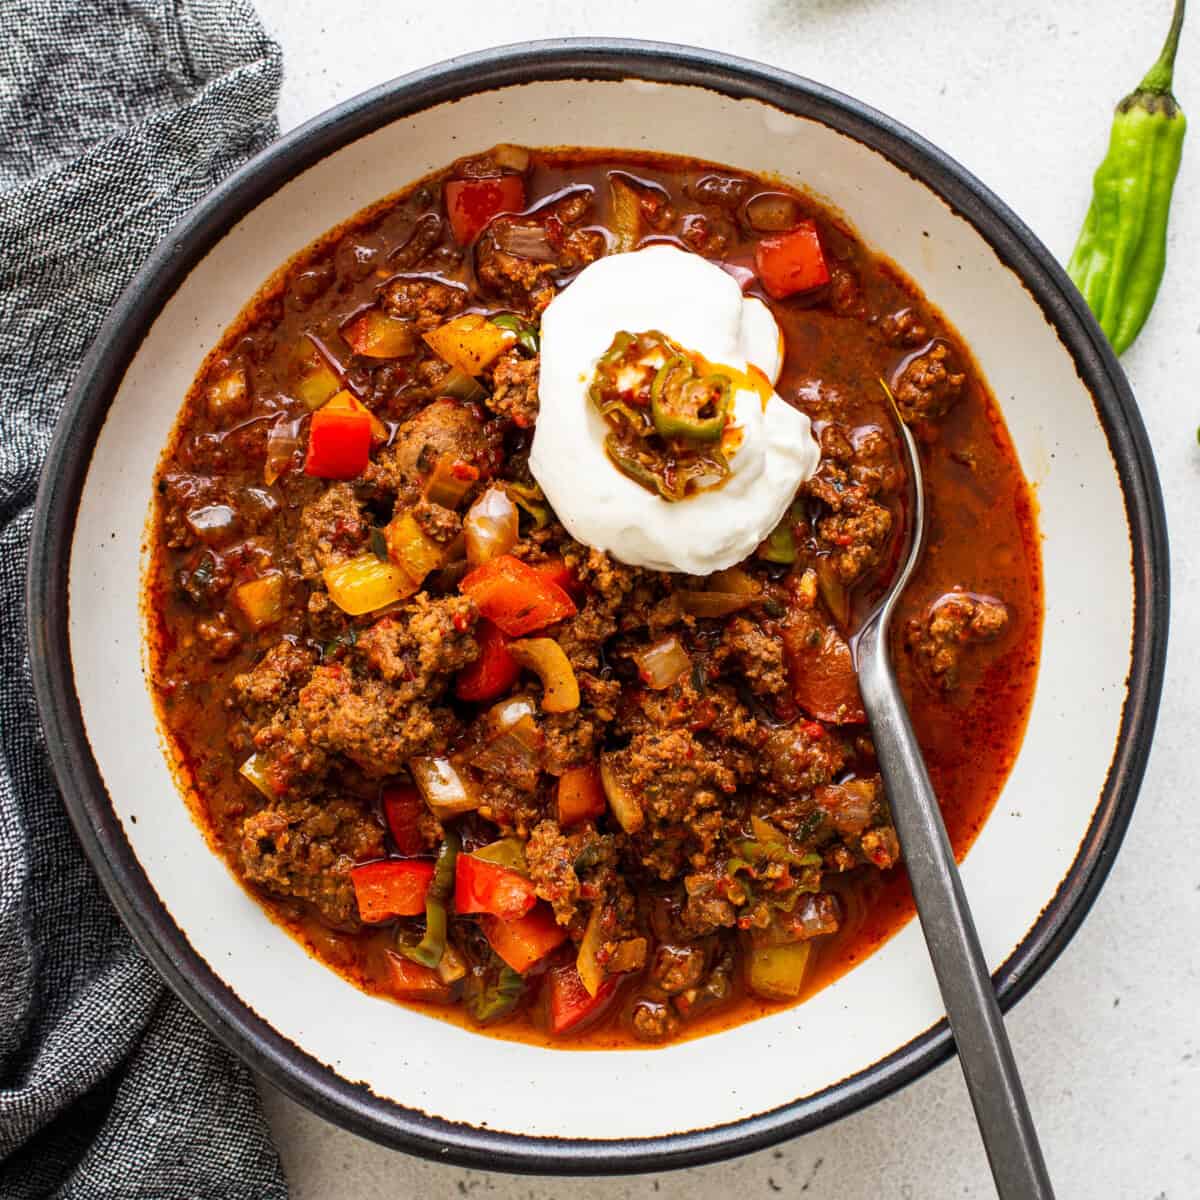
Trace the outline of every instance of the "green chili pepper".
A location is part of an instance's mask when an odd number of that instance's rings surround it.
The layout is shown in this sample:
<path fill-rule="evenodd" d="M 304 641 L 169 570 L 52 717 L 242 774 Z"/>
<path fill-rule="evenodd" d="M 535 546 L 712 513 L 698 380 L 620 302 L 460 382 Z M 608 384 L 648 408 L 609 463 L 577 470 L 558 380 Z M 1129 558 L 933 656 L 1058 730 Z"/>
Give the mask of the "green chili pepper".
<path fill-rule="evenodd" d="M 531 357 L 538 354 L 540 347 L 540 339 L 537 327 L 522 317 L 514 313 L 503 313 L 491 318 L 491 323 L 500 328 L 513 333 L 517 335 L 517 345 Z"/>
<path fill-rule="evenodd" d="M 413 961 L 432 969 L 437 968 L 445 951 L 448 920 L 447 903 L 455 883 L 456 862 L 461 846 L 461 840 L 457 832 L 446 828 L 443 842 L 438 854 L 433 877 L 426 895 L 426 932 L 420 943 L 414 946 L 399 945 L 400 952 Z"/>
<path fill-rule="evenodd" d="M 1186 119 L 1171 92 L 1174 63 L 1184 16 L 1185 0 L 1176 0 L 1173 20 L 1160 57 L 1135 91 L 1117 105 L 1107 155 L 1095 173 L 1092 202 L 1067 269 L 1089 304 L 1118 355 L 1133 342 L 1150 313 L 1164 271 L 1169 208 L 1186 130 Z"/>
<path fill-rule="evenodd" d="M 523 841 L 516 837 L 509 837 L 498 840 L 472 852 L 473 857 L 499 865 L 526 875 L 528 871 Z"/>
<path fill-rule="evenodd" d="M 470 1016 L 479 1024 L 486 1024 L 510 1013 L 518 1004 L 524 991 L 525 981 L 520 974 L 505 964 L 499 963 L 498 971 L 492 969 L 482 972 L 473 972 L 468 978 L 464 987 L 464 1001 Z"/>
<path fill-rule="evenodd" d="M 753 862 L 765 861 L 803 868 L 819 865 L 822 861 L 821 856 L 814 853 L 797 854 L 784 843 L 753 841 L 747 840 L 738 844 L 738 851 L 744 858 Z"/>
<path fill-rule="evenodd" d="M 551 511 L 541 487 L 535 483 L 529 485 L 508 481 L 502 481 L 502 486 L 516 505 L 528 514 L 533 520 L 536 528 L 541 529 L 550 523 Z"/>
<path fill-rule="evenodd" d="M 658 433 L 666 437 L 678 437 L 707 442 L 719 439 L 728 420 L 732 384 L 728 377 L 714 373 L 699 379 L 692 361 L 681 355 L 670 358 L 657 372 L 651 390 L 651 414 L 654 426 Z"/>

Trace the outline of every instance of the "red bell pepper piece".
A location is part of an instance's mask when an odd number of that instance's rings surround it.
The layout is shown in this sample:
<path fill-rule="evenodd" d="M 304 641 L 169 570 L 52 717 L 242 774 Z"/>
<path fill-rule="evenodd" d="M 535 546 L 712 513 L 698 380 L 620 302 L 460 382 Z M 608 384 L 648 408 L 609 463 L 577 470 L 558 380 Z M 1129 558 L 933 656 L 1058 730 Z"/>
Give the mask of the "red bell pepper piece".
<path fill-rule="evenodd" d="M 437 971 L 414 962 L 388 949 L 386 956 L 389 974 L 390 991 L 401 999 L 443 1004 L 451 1002 L 453 998 L 452 987 L 443 981 Z"/>
<path fill-rule="evenodd" d="M 462 246 L 467 246 L 479 235 L 495 216 L 503 212 L 519 212 L 526 206 L 524 179 L 518 175 L 503 175 L 495 177 L 447 181 L 444 186 L 444 198 L 447 213 L 455 239 Z"/>
<path fill-rule="evenodd" d="M 356 410 L 322 408 L 313 414 L 310 426 L 308 449 L 304 469 L 307 474 L 321 478 L 342 480 L 358 477 L 367 466 L 371 447 L 371 421 L 369 412 Z"/>
<path fill-rule="evenodd" d="M 553 912 L 548 905 L 539 904 L 523 917 L 515 920 L 508 920 L 485 914 L 480 919 L 483 931 L 493 949 L 513 969 L 522 975 L 563 942 L 568 937 L 567 930 L 556 923 Z"/>
<path fill-rule="evenodd" d="M 407 857 L 413 857 L 421 854 L 425 848 L 419 827 L 419 820 L 426 810 L 425 802 L 415 787 L 403 785 L 385 788 L 381 797 L 386 821 L 399 853 Z"/>
<path fill-rule="evenodd" d="M 459 853 L 456 863 L 455 910 L 460 913 L 486 913 L 511 921 L 525 916 L 537 903 L 537 895 L 533 884 L 518 872 L 470 854 Z"/>
<path fill-rule="evenodd" d="M 755 255 L 756 269 L 766 291 L 776 300 L 828 283 L 830 276 L 815 224 L 805 220 L 795 229 L 784 234 L 761 239 L 756 246 Z"/>
<path fill-rule="evenodd" d="M 538 564 L 533 567 L 536 573 L 543 579 L 557 586 L 574 598 L 583 592 L 584 586 L 575 576 L 562 559 L 551 559 L 544 563 Z"/>
<path fill-rule="evenodd" d="M 594 763 L 566 770 L 559 779 L 557 789 L 557 812 L 559 824 L 565 827 L 577 824 L 585 820 L 597 818 L 606 810 L 606 798 L 598 768 Z"/>
<path fill-rule="evenodd" d="M 484 701 L 493 699 L 507 692 L 520 674 L 520 667 L 507 649 L 507 638 L 493 622 L 482 618 L 477 624 L 474 635 L 480 647 L 480 655 L 457 674 L 455 692 L 460 699 L 470 701 Z"/>
<path fill-rule="evenodd" d="M 576 1029 L 586 1022 L 600 1015 L 616 992 L 618 980 L 615 976 L 608 977 L 600 985 L 595 996 L 589 994 L 574 963 L 552 968 L 547 974 L 544 986 L 548 991 L 547 1011 L 549 1031 L 553 1034 L 560 1034 Z"/>
<path fill-rule="evenodd" d="M 533 568 L 510 555 L 501 555 L 471 571 L 460 583 L 460 590 L 471 597 L 482 615 L 492 621 L 509 637 L 519 637 L 576 614 L 578 610 L 573 600 L 559 585 L 544 578 Z"/>
<path fill-rule="evenodd" d="M 426 911 L 426 895 L 434 873 L 434 862 L 426 860 L 408 859 L 404 860 L 381 860 L 354 867 L 350 873 L 355 892 L 361 919 L 367 923 L 375 923 L 396 917 L 421 915 Z"/>
<path fill-rule="evenodd" d="M 841 724 L 861 723 L 866 719 L 850 646 L 835 627 L 824 625 L 808 611 L 799 610 L 785 624 L 782 635 L 794 700 L 806 713 L 820 721 Z"/>

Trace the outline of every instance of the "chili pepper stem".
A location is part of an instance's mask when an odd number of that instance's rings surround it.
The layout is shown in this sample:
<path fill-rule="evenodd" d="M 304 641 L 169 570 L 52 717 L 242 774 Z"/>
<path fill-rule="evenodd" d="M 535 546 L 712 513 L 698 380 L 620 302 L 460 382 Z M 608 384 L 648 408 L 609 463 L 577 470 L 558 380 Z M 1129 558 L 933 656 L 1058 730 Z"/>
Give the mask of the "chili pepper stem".
<path fill-rule="evenodd" d="M 1186 0 L 1175 0 L 1172 22 L 1159 57 L 1147 73 L 1138 88 L 1137 92 L 1158 95 L 1168 95 L 1172 90 L 1174 65 L 1185 14 Z"/>

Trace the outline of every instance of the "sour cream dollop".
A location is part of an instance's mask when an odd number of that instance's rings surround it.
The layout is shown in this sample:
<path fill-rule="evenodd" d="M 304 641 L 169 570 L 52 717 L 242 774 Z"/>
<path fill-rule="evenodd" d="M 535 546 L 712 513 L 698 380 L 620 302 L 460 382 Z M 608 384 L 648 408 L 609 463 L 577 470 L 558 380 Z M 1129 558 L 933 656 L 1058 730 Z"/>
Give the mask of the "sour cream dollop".
<path fill-rule="evenodd" d="M 815 473 L 821 456 L 808 419 L 773 392 L 753 388 L 745 372 L 753 364 L 774 384 L 782 367 L 783 341 L 776 321 L 762 301 L 744 297 L 735 279 L 711 261 L 668 245 L 603 257 L 587 266 L 547 308 L 542 317 L 539 410 L 529 467 L 563 524 L 575 540 L 608 552 L 626 564 L 703 576 L 730 566 L 749 556 L 781 520 L 798 487 Z M 743 438 L 730 458 L 730 474 L 720 486 L 671 503 L 652 493 L 619 471 L 605 452 L 606 422 L 587 396 L 598 361 L 621 330 L 637 333 L 656 329 L 678 345 L 732 371 L 736 386 L 732 414 Z"/>

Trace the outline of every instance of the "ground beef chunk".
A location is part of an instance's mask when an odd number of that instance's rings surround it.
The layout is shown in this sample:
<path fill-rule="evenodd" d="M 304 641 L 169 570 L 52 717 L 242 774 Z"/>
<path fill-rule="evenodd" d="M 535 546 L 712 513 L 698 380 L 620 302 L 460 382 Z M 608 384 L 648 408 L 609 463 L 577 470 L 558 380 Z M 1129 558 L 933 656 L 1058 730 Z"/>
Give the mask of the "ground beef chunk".
<path fill-rule="evenodd" d="M 893 345 L 912 348 L 925 344 L 928 340 L 928 327 L 917 312 L 910 308 L 904 308 L 884 317 L 880 323 L 880 333 L 886 341 Z"/>
<path fill-rule="evenodd" d="M 874 502 L 867 502 L 858 513 L 837 512 L 823 518 L 817 524 L 817 541 L 827 550 L 830 563 L 839 582 L 848 587 L 854 584 L 878 565 L 888 544 L 893 525 L 893 519 L 890 510 Z"/>
<path fill-rule="evenodd" d="M 331 484 L 302 509 L 295 546 L 296 563 L 301 574 L 310 579 L 316 577 L 327 567 L 350 559 L 363 550 L 370 533 L 370 525 L 351 482 Z"/>
<path fill-rule="evenodd" d="M 546 771 L 553 775 L 560 775 L 568 769 L 594 760 L 598 751 L 598 744 L 603 732 L 602 724 L 581 708 L 566 713 L 547 714 L 542 721 L 544 744 L 542 752 L 542 762 Z"/>
<path fill-rule="evenodd" d="M 298 715 L 304 731 L 317 748 L 351 758 L 370 778 L 399 773 L 411 757 L 444 752 L 458 725 L 451 711 L 434 705 L 425 697 L 405 699 L 413 690 L 409 684 L 401 691 L 378 679 L 359 676 L 340 664 L 317 667 L 299 695 Z"/>
<path fill-rule="evenodd" d="M 540 356 L 526 358 L 516 351 L 508 351 L 497 361 L 493 375 L 493 391 L 484 403 L 492 412 L 509 419 L 522 428 L 531 428 L 535 423 L 538 413 L 538 385 Z"/>
<path fill-rule="evenodd" d="M 462 518 L 456 511 L 422 498 L 411 510 L 414 519 L 425 534 L 434 541 L 445 546 L 451 543 L 462 530 Z"/>
<path fill-rule="evenodd" d="M 638 1040 L 653 1043 L 668 1040 L 678 1031 L 679 1018 L 667 1003 L 644 995 L 635 1001 L 630 1012 L 631 1031 Z"/>
<path fill-rule="evenodd" d="M 566 834 L 555 821 L 543 820 L 533 828 L 526 846 L 526 863 L 539 897 L 550 903 L 560 924 L 569 925 L 576 918 L 577 904 L 584 889 L 593 897 L 603 895 L 615 885 L 615 874 L 618 863 L 618 838 L 612 834 L 601 834 L 590 824 Z"/>
<path fill-rule="evenodd" d="M 308 679 L 316 658 L 312 650 L 285 639 L 270 648 L 258 663 L 248 672 L 235 676 L 231 688 L 235 700 L 249 717 L 254 718 L 264 715 L 264 710 L 275 709 L 294 701 L 299 688 Z"/>
<path fill-rule="evenodd" d="M 464 288 L 433 279 L 397 277 L 382 285 L 378 292 L 381 305 L 386 313 L 395 318 L 412 321 L 417 331 L 424 332 L 436 327 L 463 310 L 468 295 Z"/>
<path fill-rule="evenodd" d="M 423 477 L 430 473 L 444 454 L 476 468 L 490 467 L 492 441 L 475 406 L 449 398 L 442 398 L 430 404 L 401 425 L 391 446 L 381 452 L 364 474 L 364 479 L 393 492 L 415 495 Z"/>
<path fill-rule="evenodd" d="M 466 596 L 452 595 L 435 599 L 421 592 L 400 615 L 384 617 L 359 635 L 354 650 L 373 673 L 392 686 L 395 700 L 402 703 L 436 693 L 448 675 L 478 658 L 479 648 L 472 633 L 477 617 L 473 602 Z"/>
<path fill-rule="evenodd" d="M 699 866 L 710 860 L 723 828 L 721 806 L 725 797 L 736 792 L 739 778 L 721 754 L 685 728 L 640 731 L 631 738 L 628 747 L 612 754 L 610 761 L 618 780 L 640 803 L 647 824 L 634 838 L 644 865 L 664 879 L 676 878 L 688 865 Z"/>
<path fill-rule="evenodd" d="M 673 995 L 699 984 L 705 975 L 706 957 L 703 945 L 692 944 L 678 945 L 662 943 L 657 946 L 651 965 L 650 977 L 666 994 Z"/>
<path fill-rule="evenodd" d="M 535 261 L 509 253 L 501 248 L 496 236 L 496 226 L 503 223 L 497 220 L 481 237 L 476 247 L 476 276 L 481 287 L 516 310 L 532 315 L 541 313 L 555 297 L 557 290 L 552 277 L 559 267 L 555 261 Z"/>
<path fill-rule="evenodd" d="M 343 928 L 356 928 L 360 922 L 349 872 L 355 863 L 383 856 L 383 831 L 378 821 L 361 803 L 347 798 L 335 798 L 322 805 L 306 802 L 275 805 L 247 818 L 243 825 L 240 857 L 247 878 L 275 895 L 303 900 L 314 906 L 328 923 Z"/>
<path fill-rule="evenodd" d="M 966 375 L 956 367 L 950 349 L 944 342 L 937 341 L 928 351 L 913 358 L 904 367 L 893 388 L 898 409 L 906 422 L 933 420 L 943 416 L 962 396 Z"/>
<path fill-rule="evenodd" d="M 547 804 L 544 793 L 526 786 L 528 780 L 494 774 L 477 774 L 476 781 L 481 800 L 478 812 L 481 817 L 499 826 L 501 837 L 515 836 L 525 839 L 546 814 Z"/>
<path fill-rule="evenodd" d="M 742 677 L 757 696 L 776 698 L 791 694 L 781 640 L 765 631 L 757 624 L 745 618 L 738 617 L 728 621 L 722 633 L 715 660 L 727 671 L 731 668 Z"/>
<path fill-rule="evenodd" d="M 905 631 L 905 643 L 920 673 L 934 688 L 950 692 L 959 685 L 962 658 L 970 646 L 994 640 L 1006 629 L 1009 619 L 1007 607 L 1001 600 L 957 589 L 940 597 L 931 604 L 923 616 L 909 621 Z"/>
<path fill-rule="evenodd" d="M 784 800 L 829 782 L 844 768 L 847 758 L 847 750 L 841 739 L 831 735 L 818 723 L 802 721 L 790 727 L 772 730 L 767 738 L 763 749 L 761 762 L 763 790 Z"/>

